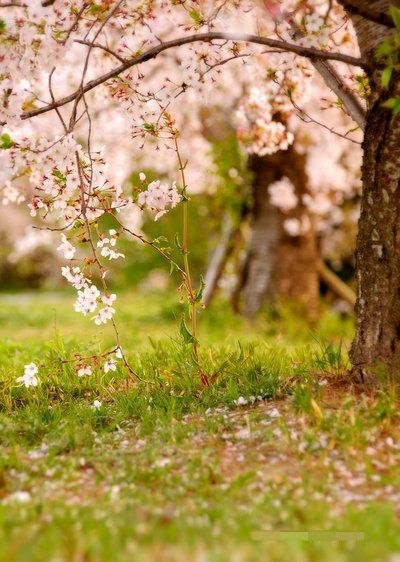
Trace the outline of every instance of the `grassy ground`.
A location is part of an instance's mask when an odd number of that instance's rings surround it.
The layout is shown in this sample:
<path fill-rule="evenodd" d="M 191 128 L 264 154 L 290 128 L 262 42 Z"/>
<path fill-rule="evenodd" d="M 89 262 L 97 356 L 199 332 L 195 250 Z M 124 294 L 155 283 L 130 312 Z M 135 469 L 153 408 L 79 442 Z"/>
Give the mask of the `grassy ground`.
<path fill-rule="evenodd" d="M 177 335 L 176 321 L 181 311 L 161 295 L 124 294 L 117 319 L 131 365 L 141 378 L 140 382 L 120 371 L 105 374 L 98 369 L 92 376 L 78 378 L 70 361 L 76 353 L 90 355 L 115 344 L 110 329 L 99 329 L 73 312 L 69 295 L 0 296 L 0 560 L 7 562 L 151 562 L 354 561 L 400 562 L 400 437 L 398 401 L 393 390 L 365 395 L 345 384 L 346 349 L 352 333 L 351 324 L 327 313 L 313 332 L 287 311 L 276 317 L 263 316 L 254 326 L 229 314 L 221 304 L 201 315 L 202 367 L 216 379 L 211 388 L 200 388 L 190 354 Z M 40 366 L 40 385 L 32 390 L 16 385 L 15 380 L 32 360 Z M 98 409 L 92 408 L 95 400 L 102 402 Z"/>

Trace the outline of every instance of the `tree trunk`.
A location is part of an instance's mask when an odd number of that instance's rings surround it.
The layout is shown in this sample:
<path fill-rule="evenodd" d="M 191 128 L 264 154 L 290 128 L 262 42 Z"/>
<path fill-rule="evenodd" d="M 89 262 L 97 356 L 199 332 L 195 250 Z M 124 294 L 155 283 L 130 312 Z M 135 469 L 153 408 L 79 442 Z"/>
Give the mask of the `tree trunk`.
<path fill-rule="evenodd" d="M 368 111 L 364 142 L 364 154 L 362 174 L 363 187 L 361 211 L 356 253 L 356 262 L 358 289 L 356 308 L 357 321 L 356 336 L 351 349 L 351 357 L 355 374 L 362 379 L 385 373 L 400 382 L 400 116 L 393 117 L 392 111 L 381 106 L 387 98 L 400 94 L 400 74 L 393 75 L 389 90 L 383 90 L 380 80 L 380 69 L 373 55 L 373 50 L 383 38 L 390 36 L 391 29 L 355 15 L 353 19 L 357 32 L 361 53 L 374 66 L 370 73 L 371 93 L 368 102 Z M 399 2 L 369 1 L 366 7 L 386 12 L 390 2 L 399 6 Z"/>
<path fill-rule="evenodd" d="M 253 156 L 250 160 L 250 166 L 254 174 L 253 191 L 253 216 L 250 245 L 244 268 L 241 291 L 244 314 L 252 318 L 261 308 L 264 303 L 275 304 L 280 301 L 297 301 L 305 315 L 312 319 L 316 317 L 319 287 L 317 265 L 318 259 L 315 234 L 309 214 L 301 199 L 306 191 L 305 156 L 297 153 L 291 146 L 287 151 L 281 151 L 270 156 L 261 157 Z M 271 204 L 268 189 L 270 184 L 282 178 L 286 175 L 294 184 L 299 203 L 295 209 L 286 214 Z M 291 236 L 284 230 L 284 221 L 288 218 L 295 218 L 301 220 L 304 216 L 308 217 L 311 227 L 301 236 Z"/>

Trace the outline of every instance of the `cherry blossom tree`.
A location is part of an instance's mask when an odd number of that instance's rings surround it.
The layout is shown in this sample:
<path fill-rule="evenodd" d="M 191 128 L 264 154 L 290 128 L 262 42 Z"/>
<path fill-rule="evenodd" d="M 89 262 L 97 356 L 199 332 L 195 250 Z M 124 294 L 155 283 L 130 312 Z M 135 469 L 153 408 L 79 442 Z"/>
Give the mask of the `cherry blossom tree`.
<path fill-rule="evenodd" d="M 285 150 L 263 155 L 255 152 L 249 161 L 254 174 L 253 189 L 253 207 L 252 234 L 242 276 L 242 290 L 244 311 L 251 316 L 259 310 L 264 299 L 273 304 L 277 300 L 296 300 L 307 317 L 312 319 L 316 317 L 319 288 L 319 277 L 321 266 L 321 253 L 325 256 L 332 255 L 334 234 L 346 218 L 339 206 L 353 198 L 358 191 L 359 175 L 358 167 L 361 161 L 360 146 L 354 133 L 345 138 L 338 136 L 341 124 L 344 131 L 352 128 L 351 122 L 336 110 L 330 111 L 325 97 L 325 111 L 318 111 L 303 100 L 301 115 L 289 108 L 289 119 L 278 112 L 279 124 L 285 124 L 293 136 L 293 143 Z M 315 94 L 322 85 L 314 76 L 311 84 Z M 329 118 L 335 119 L 328 129 Z M 333 139 L 330 127 L 337 133 Z M 322 121 L 326 128 L 320 126 Z"/>
<path fill-rule="evenodd" d="M 203 112 L 203 123 L 207 137 L 220 142 L 230 136 L 229 122 L 235 122 L 240 143 L 249 156 L 247 164 L 253 176 L 251 197 L 244 220 L 249 223 L 245 261 L 239 259 L 241 272 L 233 296 L 234 308 L 251 317 L 259 311 L 264 300 L 273 305 L 278 300 L 297 300 L 307 317 L 316 318 L 318 296 L 318 277 L 326 272 L 318 256 L 332 257 L 338 242 L 338 227 L 346 218 L 339 206 L 353 198 L 358 191 L 361 156 L 360 135 L 353 131 L 354 125 L 350 119 L 335 107 L 336 97 L 329 98 L 329 92 L 310 64 L 303 61 L 291 61 L 286 54 L 269 54 L 267 60 L 262 56 L 252 62 L 252 81 L 243 80 L 242 90 L 236 96 L 224 91 L 223 105 Z M 216 278 L 229 251 L 237 253 L 231 242 L 237 223 L 234 219 L 229 236 L 224 224 L 221 240 L 210 263 L 206 278 L 205 302 L 209 300 Z M 276 142 L 267 142 L 272 137 L 280 130 L 284 136 Z M 316 107 L 314 96 L 325 99 L 323 108 Z M 350 30 L 343 28 L 344 37 L 351 37 Z M 235 74 L 236 86 L 240 81 L 240 75 Z M 224 68 L 224 81 L 230 67 Z M 266 65 L 270 73 L 265 73 Z"/>
<path fill-rule="evenodd" d="M 357 332 L 351 353 L 356 376 L 366 377 L 380 363 L 398 379 L 400 360 L 400 307 L 398 230 L 399 126 L 390 109 L 382 104 L 398 97 L 398 69 L 388 56 L 376 59 L 373 52 L 380 43 L 394 36 L 396 29 L 389 12 L 389 0 L 357 1 L 284 0 L 280 1 L 195 0 L 178 2 L 171 0 L 70 1 L 0 2 L 0 38 L 2 63 L 0 120 L 2 124 L 0 177 L 3 201 L 28 200 L 31 216 L 40 215 L 53 228 L 62 231 L 58 249 L 71 264 L 63 268 L 63 275 L 77 290 L 75 309 L 98 323 L 113 322 L 115 296 L 107 288 L 108 263 L 124 257 L 118 250 L 118 238 L 123 231 L 147 243 L 138 226 L 138 209 L 146 206 L 157 219 L 180 201 L 186 206 L 188 185 L 199 181 L 195 159 L 204 154 L 201 140 L 197 152 L 184 134 L 201 125 L 193 108 L 196 103 L 223 105 L 227 90 L 239 99 L 238 136 L 249 152 L 261 156 L 291 147 L 296 139 L 291 121 L 309 115 L 305 94 L 311 73 L 318 72 L 327 89 L 308 92 L 313 108 L 334 107 L 347 113 L 360 131 L 365 129 L 362 203 L 357 252 L 358 297 L 357 306 Z M 136 194 L 124 191 L 123 182 L 129 171 L 128 153 L 142 169 L 149 167 L 163 174 L 168 169 L 178 170 L 177 183 L 160 179 L 149 183 L 143 174 Z M 295 196 L 289 179 L 281 178 L 270 190 L 271 197 L 286 207 Z M 187 264 L 187 240 L 184 235 L 181 245 L 184 258 L 182 275 L 192 305 L 198 298 L 191 284 Z M 118 334 L 111 356 L 107 354 L 104 368 L 114 365 L 114 358 L 123 357 Z M 301 201 L 309 207 L 323 205 L 320 192 L 312 191 Z M 323 124 L 333 135 L 350 136 L 349 130 L 329 125 L 329 119 Z M 116 227 L 103 231 L 103 215 L 112 215 Z M 94 267 L 100 272 L 101 288 L 97 287 L 90 276 Z M 351 17 L 358 37 L 359 54 L 345 8 Z M 121 160 L 120 147 L 122 142 L 129 147 Z M 391 75 L 382 80 L 382 72 L 389 67 Z M 82 365 L 79 372 L 87 375 L 87 366 Z M 243 93 L 243 83 L 250 85 Z"/>

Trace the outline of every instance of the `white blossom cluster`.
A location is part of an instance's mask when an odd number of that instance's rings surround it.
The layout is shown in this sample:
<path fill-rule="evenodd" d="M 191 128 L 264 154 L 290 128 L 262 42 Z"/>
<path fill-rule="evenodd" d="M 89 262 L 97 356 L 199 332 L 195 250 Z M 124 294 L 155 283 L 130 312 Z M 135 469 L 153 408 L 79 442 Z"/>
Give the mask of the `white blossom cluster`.
<path fill-rule="evenodd" d="M 295 194 L 295 189 L 293 184 L 290 179 L 285 176 L 279 180 L 269 185 L 268 190 L 270 196 L 270 200 L 273 205 L 277 207 L 283 212 L 287 212 L 293 209 L 297 206 L 298 202 L 298 198 Z"/>
<path fill-rule="evenodd" d="M 294 135 L 290 127 L 290 118 L 295 112 L 295 106 L 303 103 L 309 96 L 310 80 L 313 74 L 309 64 L 296 62 L 289 66 L 288 61 L 276 57 L 277 70 L 269 70 L 266 74 L 262 67 L 256 68 L 256 85 L 250 87 L 246 95 L 241 98 L 236 114 L 238 139 L 248 153 L 262 156 L 275 153 L 280 150 L 286 150 L 294 141 Z"/>
<path fill-rule="evenodd" d="M 237 131 L 239 140 L 249 153 L 261 156 L 273 154 L 279 150 L 285 150 L 294 142 L 294 135 L 286 128 L 284 124 L 276 121 L 268 121 L 262 115 L 254 120 L 248 120 L 246 114 L 245 102 L 243 102 L 238 112 L 239 125 Z"/>
<path fill-rule="evenodd" d="M 107 353 L 107 358 L 103 364 L 103 369 L 104 373 L 113 372 L 117 370 L 117 360 L 121 359 L 123 358 L 122 349 L 118 346 L 111 352 Z M 78 366 L 77 375 L 79 377 L 91 376 L 93 373 L 93 369 L 91 363 L 83 363 Z"/>
<path fill-rule="evenodd" d="M 81 313 L 85 316 L 90 313 L 97 311 L 97 314 L 92 318 L 96 325 L 105 324 L 112 319 L 115 312 L 113 305 L 116 299 L 116 294 L 106 294 L 102 295 L 98 288 L 93 284 L 84 276 L 79 267 L 74 267 L 64 266 L 61 270 L 63 275 L 67 280 L 77 291 L 77 298 L 74 304 L 75 311 Z M 106 305 L 98 310 L 98 305 Z"/>
<path fill-rule="evenodd" d="M 24 374 L 16 379 L 15 381 L 25 385 L 25 387 L 35 387 L 39 384 L 39 380 L 37 376 L 38 372 L 38 367 L 34 362 L 24 366 Z"/>
<path fill-rule="evenodd" d="M 168 210 L 173 208 L 181 201 L 181 197 L 178 192 L 176 182 L 174 182 L 170 185 L 162 183 L 159 179 L 148 184 L 146 191 L 141 192 L 138 197 L 138 203 L 142 208 L 146 208 L 155 214 L 154 220 L 157 221 L 162 216 L 166 214 Z"/>
<path fill-rule="evenodd" d="M 76 252 L 76 248 L 69 242 L 65 234 L 63 232 L 61 235 L 61 240 L 62 240 L 61 244 L 57 247 L 57 250 L 63 253 L 65 259 L 69 260 L 73 259 Z"/>
<path fill-rule="evenodd" d="M 296 218 L 294 217 L 285 219 L 284 224 L 284 228 L 287 233 L 291 236 L 295 237 L 300 236 L 306 234 L 309 230 L 311 226 L 311 222 L 308 216 L 305 215 L 300 218 Z"/>
<path fill-rule="evenodd" d="M 322 15 L 321 15 L 316 12 L 306 15 L 303 21 L 305 34 L 302 37 L 297 39 L 297 43 L 301 46 L 319 48 L 324 48 L 328 45 L 330 37 L 330 29 Z"/>
<path fill-rule="evenodd" d="M 99 325 L 104 323 L 105 324 L 112 319 L 116 309 L 112 306 L 116 298 L 116 294 L 106 295 L 102 295 L 95 285 L 93 284 L 89 286 L 85 286 L 82 290 L 78 290 L 77 299 L 74 304 L 75 311 L 81 313 L 85 316 L 89 313 L 94 313 L 97 309 L 99 304 L 104 304 L 105 306 L 99 309 L 97 313 L 93 318 L 95 324 Z"/>
<path fill-rule="evenodd" d="M 68 266 L 63 266 L 61 269 L 62 274 L 73 287 L 78 290 L 89 286 L 89 281 L 83 274 L 78 266 L 72 268 L 72 269 Z"/>
<path fill-rule="evenodd" d="M 14 186 L 12 184 L 9 180 L 7 180 L 1 192 L 2 199 L 1 204 L 5 206 L 15 203 L 15 204 L 19 204 L 25 201 L 25 196 Z"/>
<path fill-rule="evenodd" d="M 117 238 L 117 231 L 114 229 L 109 229 L 109 237 L 102 236 L 100 240 L 97 243 L 97 247 L 101 249 L 101 255 L 111 260 L 125 257 L 124 253 L 116 252 L 115 249 Z"/>

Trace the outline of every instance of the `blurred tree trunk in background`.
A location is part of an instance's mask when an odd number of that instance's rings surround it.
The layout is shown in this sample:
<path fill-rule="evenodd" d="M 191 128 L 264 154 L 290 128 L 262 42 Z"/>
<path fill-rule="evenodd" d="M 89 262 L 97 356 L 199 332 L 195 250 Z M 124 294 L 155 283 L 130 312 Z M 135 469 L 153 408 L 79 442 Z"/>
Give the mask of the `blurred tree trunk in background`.
<path fill-rule="evenodd" d="M 307 179 L 305 171 L 306 156 L 297 153 L 293 146 L 287 150 L 263 157 L 253 156 L 249 159 L 249 165 L 254 175 L 252 188 L 253 198 L 250 242 L 237 290 L 234 299 L 234 307 L 250 318 L 255 316 L 264 304 L 273 305 L 281 301 L 295 301 L 307 318 L 314 319 L 317 314 L 319 288 L 317 243 L 312 218 L 309 211 L 302 202 L 302 197 L 306 192 Z M 271 184 L 285 176 L 290 179 L 294 186 L 299 205 L 285 214 L 276 206 L 271 203 L 268 189 Z M 304 232 L 296 236 L 289 235 L 284 226 L 285 219 L 295 219 L 307 225 Z"/>

